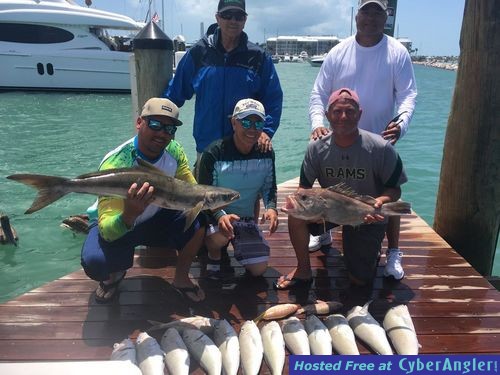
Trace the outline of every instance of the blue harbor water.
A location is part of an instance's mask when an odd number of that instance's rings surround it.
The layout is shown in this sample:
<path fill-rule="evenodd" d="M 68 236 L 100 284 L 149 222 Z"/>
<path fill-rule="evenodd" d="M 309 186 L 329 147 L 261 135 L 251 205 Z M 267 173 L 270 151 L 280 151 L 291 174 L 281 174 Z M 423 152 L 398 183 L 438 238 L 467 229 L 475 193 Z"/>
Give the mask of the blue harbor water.
<path fill-rule="evenodd" d="M 23 215 L 35 197 L 35 190 L 3 178 L 14 173 L 37 173 L 72 177 L 95 170 L 104 154 L 134 134 L 130 96 L 125 95 L 38 93 L 0 93 L 0 116 L 2 123 L 0 142 L 0 210 L 8 215 L 20 238 L 18 247 L 7 245 L 0 246 L 0 303 L 80 268 L 80 250 L 84 237 L 61 227 L 60 223 L 65 217 L 83 212 L 96 199 L 92 195 L 71 194 L 32 215 Z M 442 156 L 442 149 L 456 76 L 455 72 L 419 66 L 415 66 L 419 94 L 416 112 L 408 133 L 397 147 L 403 159 L 410 181 L 404 186 L 403 199 L 412 203 L 415 211 L 428 223 L 432 225 Z M 273 141 L 277 156 L 277 178 L 280 183 L 297 176 L 309 136 L 308 99 L 318 69 L 305 64 L 277 64 L 285 96 L 281 125 Z M 185 124 L 177 133 L 177 137 L 183 144 L 190 160 L 194 160 L 195 151 L 191 131 L 194 104 L 191 100 L 181 110 L 181 118 Z M 500 260 L 497 256 L 493 274 L 500 275 Z"/>

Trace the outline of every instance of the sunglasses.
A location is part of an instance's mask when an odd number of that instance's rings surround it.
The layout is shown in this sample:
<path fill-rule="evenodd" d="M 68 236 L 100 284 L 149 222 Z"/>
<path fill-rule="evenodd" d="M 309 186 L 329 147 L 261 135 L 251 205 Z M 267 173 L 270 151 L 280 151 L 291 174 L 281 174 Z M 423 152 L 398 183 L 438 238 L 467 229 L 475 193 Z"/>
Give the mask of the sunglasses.
<path fill-rule="evenodd" d="M 177 127 L 177 126 L 170 124 L 164 124 L 157 120 L 152 119 L 148 119 L 148 126 L 151 130 L 155 131 L 159 131 L 163 130 L 165 132 L 170 135 L 174 135 L 176 133 Z"/>
<path fill-rule="evenodd" d="M 253 121 L 249 119 L 241 119 L 238 121 L 240 121 L 244 129 L 249 129 L 254 125 L 256 130 L 263 130 L 265 123 L 264 121 Z"/>
<path fill-rule="evenodd" d="M 226 20 L 230 20 L 233 19 L 239 22 L 244 21 L 246 17 L 246 14 L 241 12 L 234 12 L 229 11 L 225 12 L 219 13 L 219 15 L 222 19 Z"/>

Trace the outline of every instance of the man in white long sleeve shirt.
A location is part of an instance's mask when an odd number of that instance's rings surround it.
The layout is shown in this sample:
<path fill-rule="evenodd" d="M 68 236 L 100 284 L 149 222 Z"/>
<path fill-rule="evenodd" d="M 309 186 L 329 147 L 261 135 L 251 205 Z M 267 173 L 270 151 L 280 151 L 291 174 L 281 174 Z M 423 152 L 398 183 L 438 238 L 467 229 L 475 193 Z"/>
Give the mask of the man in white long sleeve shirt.
<path fill-rule="evenodd" d="M 342 87 L 350 87 L 358 93 L 364 111 L 358 127 L 380 135 L 394 144 L 406 133 L 413 114 L 417 92 L 413 69 L 409 53 L 401 43 L 383 33 L 384 27 L 387 17 L 387 0 L 359 0 L 356 18 L 357 34 L 341 42 L 328 53 L 314 84 L 310 99 L 309 115 L 312 128 L 311 139 L 318 139 L 330 131 L 323 125 L 325 109 L 330 93 Z M 399 249 L 399 236 L 400 222 L 399 217 L 390 218 L 387 230 L 388 246 L 384 275 L 393 277 L 399 281 L 405 276 L 401 263 L 402 253 Z M 310 251 L 314 251 L 331 242 L 330 232 L 310 239 Z M 391 121 L 396 114 L 402 114 L 395 121 Z"/>

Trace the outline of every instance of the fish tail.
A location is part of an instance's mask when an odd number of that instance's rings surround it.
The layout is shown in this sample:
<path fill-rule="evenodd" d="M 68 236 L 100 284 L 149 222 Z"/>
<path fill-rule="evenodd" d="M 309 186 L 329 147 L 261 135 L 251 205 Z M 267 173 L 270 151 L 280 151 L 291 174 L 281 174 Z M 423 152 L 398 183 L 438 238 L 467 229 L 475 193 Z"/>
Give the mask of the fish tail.
<path fill-rule="evenodd" d="M 383 204 L 381 209 L 381 213 L 386 216 L 396 216 L 408 214 L 411 214 L 411 204 L 407 202 L 399 201 L 395 202 L 392 202 Z"/>
<path fill-rule="evenodd" d="M 24 214 L 30 214 L 39 210 L 59 199 L 69 192 L 62 189 L 67 180 L 69 179 L 61 177 L 43 175 L 27 174 L 17 174 L 6 177 L 7 178 L 38 189 L 38 194 L 29 209 Z"/>

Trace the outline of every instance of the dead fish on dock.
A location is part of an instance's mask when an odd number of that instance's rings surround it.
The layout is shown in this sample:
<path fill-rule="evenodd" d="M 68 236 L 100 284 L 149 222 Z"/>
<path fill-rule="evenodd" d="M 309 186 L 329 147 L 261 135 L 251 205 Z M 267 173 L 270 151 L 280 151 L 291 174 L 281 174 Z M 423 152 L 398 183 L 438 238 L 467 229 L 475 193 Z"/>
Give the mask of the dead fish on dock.
<path fill-rule="evenodd" d="M 375 352 L 382 355 L 392 355 L 393 353 L 384 330 L 368 311 L 371 301 L 362 306 L 355 306 L 347 313 L 347 319 L 356 336 L 368 345 Z"/>
<path fill-rule="evenodd" d="M 287 304 L 279 304 L 271 307 L 267 309 L 261 314 L 256 318 L 254 320 L 255 323 L 257 323 L 261 320 L 271 320 L 280 319 L 288 316 L 295 313 L 301 306 L 297 304 L 285 303 Z"/>
<path fill-rule="evenodd" d="M 332 339 L 332 343 L 333 347 L 338 354 L 345 355 L 360 355 L 356 342 L 354 333 L 347 320 L 343 315 L 339 314 L 332 314 L 325 319 L 325 324 L 329 332 Z"/>
<path fill-rule="evenodd" d="M 406 305 L 399 305 L 388 310 L 383 321 L 383 326 L 393 345 L 397 353 L 401 355 L 417 355 L 421 346 L 418 341 L 414 325 L 407 307 Z"/>
<path fill-rule="evenodd" d="M 151 320 L 148 320 L 148 322 L 153 325 L 146 331 L 151 332 L 157 330 L 172 328 L 176 328 L 181 334 L 184 329 L 200 329 L 203 333 L 207 334 L 211 334 L 213 332 L 217 319 L 200 316 L 193 316 L 179 319 L 168 323 L 164 323 Z"/>
<path fill-rule="evenodd" d="M 286 197 L 286 202 L 281 211 L 298 218 L 306 220 L 324 220 L 341 225 L 348 225 L 355 226 L 364 223 L 364 217 L 368 214 L 379 214 L 385 216 L 399 216 L 411 213 L 411 204 L 401 201 L 386 203 L 379 208 L 374 208 L 375 198 L 365 195 L 359 195 L 346 185 L 341 183 L 327 188 L 319 188 L 305 189 L 299 188 L 297 192 Z"/>
<path fill-rule="evenodd" d="M 258 328 L 254 321 L 248 319 L 241 327 L 239 338 L 242 370 L 245 375 L 256 375 L 259 373 L 263 357 L 264 352 L 262 339 Z"/>
<path fill-rule="evenodd" d="M 213 338 L 214 343 L 219 349 L 221 353 L 222 363 L 222 370 L 225 375 L 237 375 L 240 362 L 240 349 L 238 336 L 236 332 L 226 319 L 221 319 L 216 321 L 214 329 Z"/>
<path fill-rule="evenodd" d="M 299 319 L 295 317 L 291 317 L 283 321 L 282 331 L 286 346 L 290 352 L 295 355 L 310 355 L 310 348 L 309 343 L 308 336 L 303 325 Z"/>
<path fill-rule="evenodd" d="M 79 233 L 88 234 L 89 230 L 89 219 L 88 215 L 73 215 L 68 217 L 62 221 L 61 227 L 66 228 L 71 230 L 75 233 Z"/>
<path fill-rule="evenodd" d="M 304 324 L 306 332 L 308 336 L 309 343 L 311 354 L 316 355 L 332 355 L 332 339 L 327 328 L 323 323 L 317 316 L 313 315 L 309 315 L 306 319 Z"/>
<path fill-rule="evenodd" d="M 170 375 L 189 375 L 190 360 L 187 348 L 183 340 L 178 331 L 174 328 L 169 328 L 163 335 L 160 344 L 160 346 L 164 353 L 165 364 Z"/>
<path fill-rule="evenodd" d="M 221 352 L 210 338 L 198 329 L 185 329 L 182 333 L 182 338 L 189 352 L 206 372 L 209 375 L 220 375 L 222 370 L 222 361 Z"/>
<path fill-rule="evenodd" d="M 114 360 L 129 361 L 133 365 L 137 366 L 136 355 L 136 351 L 135 344 L 128 337 L 119 343 L 115 343 L 113 346 L 113 350 L 111 354 L 110 360 Z"/>
<path fill-rule="evenodd" d="M 136 342 L 136 352 L 138 365 L 143 375 L 164 375 L 164 354 L 155 338 L 151 337 L 145 332 L 141 332 L 138 336 Z"/>
<path fill-rule="evenodd" d="M 330 314 L 335 311 L 339 310 L 343 307 L 342 303 L 335 301 L 330 301 L 326 302 L 321 300 L 317 300 L 315 304 L 310 304 L 302 307 L 297 310 L 296 314 L 317 315 L 323 315 Z"/>
<path fill-rule="evenodd" d="M 130 187 L 134 182 L 139 186 L 148 181 L 154 188 L 153 204 L 164 208 L 184 211 L 186 216 L 186 229 L 189 227 L 201 210 L 216 209 L 224 206 L 239 198 L 239 192 L 229 189 L 205 185 L 191 184 L 181 180 L 168 176 L 162 171 L 151 164 L 137 158 L 138 166 L 130 168 L 111 169 L 82 175 L 72 179 L 61 177 L 31 174 L 16 174 L 8 176 L 7 178 L 33 187 L 38 189 L 38 194 L 31 206 L 25 213 L 27 214 L 35 212 L 43 208 L 71 192 L 104 196 L 116 196 L 126 198 Z"/>
<path fill-rule="evenodd" d="M 265 360 L 270 370 L 272 375 L 281 375 L 285 362 L 286 353 L 285 352 L 285 345 L 284 338 L 279 325 L 276 321 L 271 321 L 263 326 L 260 330 L 263 346 Z"/>
<path fill-rule="evenodd" d="M 10 243 L 17 247 L 18 236 L 14 228 L 10 225 L 10 221 L 8 216 L 1 213 L 0 214 L 0 243 L 2 244 L 6 244 Z"/>

